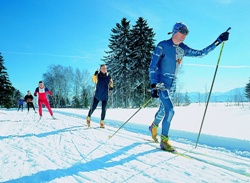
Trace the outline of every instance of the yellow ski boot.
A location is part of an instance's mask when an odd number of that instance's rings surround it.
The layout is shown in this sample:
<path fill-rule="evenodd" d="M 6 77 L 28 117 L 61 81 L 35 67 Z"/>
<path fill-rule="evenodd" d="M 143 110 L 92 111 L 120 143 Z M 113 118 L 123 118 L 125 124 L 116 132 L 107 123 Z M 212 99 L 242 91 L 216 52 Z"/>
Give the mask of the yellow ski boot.
<path fill-rule="evenodd" d="M 177 152 L 175 148 L 172 146 L 170 142 L 169 137 L 167 137 L 163 135 L 161 135 L 161 140 L 160 145 L 161 149 L 169 152 L 176 153 Z"/>
<path fill-rule="evenodd" d="M 88 115 L 86 122 L 88 127 L 90 127 L 90 117 Z"/>
<path fill-rule="evenodd" d="M 104 124 L 104 120 L 101 120 L 100 123 L 100 128 L 105 128 Z"/>
<path fill-rule="evenodd" d="M 149 126 L 149 131 L 151 132 L 152 138 L 155 142 L 158 142 L 157 136 L 158 126 L 153 123 L 151 124 L 153 125 Z"/>

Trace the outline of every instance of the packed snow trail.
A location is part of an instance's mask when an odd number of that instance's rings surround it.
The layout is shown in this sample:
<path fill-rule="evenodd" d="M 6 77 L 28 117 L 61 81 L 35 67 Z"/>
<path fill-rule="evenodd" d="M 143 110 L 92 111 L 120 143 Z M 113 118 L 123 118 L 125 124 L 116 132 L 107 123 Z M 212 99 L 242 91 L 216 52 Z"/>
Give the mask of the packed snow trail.
<path fill-rule="evenodd" d="M 1 148 L 0 153 L 0 167 L 1 171 L 0 176 L 0 182 L 54 182 L 105 182 L 180 182 L 250 182 L 249 171 L 250 159 L 246 157 L 241 157 L 229 151 L 213 147 L 202 146 L 191 152 L 185 153 L 189 156 L 194 156 L 192 159 L 185 158 L 157 149 L 159 144 L 149 143 L 142 139 L 150 138 L 150 134 L 135 133 L 138 126 L 136 124 L 132 132 L 124 129 L 108 140 L 108 136 L 114 133 L 118 128 L 110 125 L 109 120 L 107 121 L 105 130 L 98 128 L 99 119 L 92 118 L 92 129 L 87 128 L 85 120 L 86 119 L 73 114 L 67 115 L 55 113 L 56 120 L 51 119 L 48 113 L 44 111 L 44 117 L 41 121 L 37 122 L 38 116 L 32 113 L 24 113 L 8 110 L 2 111 L 8 114 L 0 114 L 1 121 L 0 124 L 0 144 Z M 173 145 L 180 150 L 187 151 L 194 147 L 188 140 L 184 143 L 173 141 Z M 216 166 L 210 164 L 204 161 L 216 163 Z M 224 167 L 233 167 L 231 170 Z M 101 145 L 101 148 L 95 148 Z M 195 158 L 201 158 L 197 161 Z M 133 124 L 129 124 L 132 128 Z"/>

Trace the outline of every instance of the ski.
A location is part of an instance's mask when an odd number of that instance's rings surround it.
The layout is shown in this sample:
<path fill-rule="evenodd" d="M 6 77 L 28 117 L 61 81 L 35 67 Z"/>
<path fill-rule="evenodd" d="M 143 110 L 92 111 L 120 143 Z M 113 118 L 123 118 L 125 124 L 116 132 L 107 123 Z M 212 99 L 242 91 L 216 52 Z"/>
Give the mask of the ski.
<path fill-rule="evenodd" d="M 165 152 L 173 154 L 179 156 L 189 159 L 191 159 L 193 158 L 183 153 L 178 152 L 177 150 L 172 152 L 171 151 L 167 151 L 160 148 L 161 147 L 157 147 L 155 148 Z M 150 144 L 155 144 L 159 145 L 159 141 L 157 139 L 156 141 L 152 139 L 149 139 L 143 138 L 143 140 L 148 142 Z"/>
<path fill-rule="evenodd" d="M 147 139 L 143 138 L 143 140 L 144 140 L 151 143 L 159 143 L 159 141 L 157 139 L 156 141 L 152 139 Z"/>
<path fill-rule="evenodd" d="M 155 148 L 164 152 L 173 154 L 177 156 L 183 157 L 189 159 L 194 159 L 192 157 L 187 155 L 183 153 L 180 153 L 176 151 L 173 152 L 164 150 L 159 147 L 157 147 Z"/>

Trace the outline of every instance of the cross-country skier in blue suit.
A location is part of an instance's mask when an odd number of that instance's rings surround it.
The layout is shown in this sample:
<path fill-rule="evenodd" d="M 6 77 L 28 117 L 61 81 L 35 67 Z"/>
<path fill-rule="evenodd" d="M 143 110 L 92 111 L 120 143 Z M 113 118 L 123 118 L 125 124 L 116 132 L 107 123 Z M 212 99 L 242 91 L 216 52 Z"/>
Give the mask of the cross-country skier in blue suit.
<path fill-rule="evenodd" d="M 223 32 L 212 44 L 201 50 L 196 50 L 189 47 L 183 43 L 185 39 L 189 32 L 188 27 L 183 23 L 178 22 L 173 26 L 172 35 L 171 39 L 165 40 L 160 42 L 155 49 L 152 58 L 150 65 L 149 71 L 151 88 L 151 95 L 154 99 L 159 97 L 160 101 L 160 105 L 159 109 L 156 114 L 153 122 L 149 128 L 152 135 L 153 140 L 158 141 L 157 136 L 157 130 L 160 122 L 162 121 L 162 129 L 160 146 L 162 150 L 173 152 L 177 151 L 170 143 L 168 134 L 171 122 L 174 115 L 174 108 L 171 99 L 175 91 L 175 83 L 178 70 L 181 64 L 182 60 L 184 56 L 195 57 L 201 57 L 206 55 L 213 50 L 221 43 L 228 40 L 229 34 L 228 32 Z"/>

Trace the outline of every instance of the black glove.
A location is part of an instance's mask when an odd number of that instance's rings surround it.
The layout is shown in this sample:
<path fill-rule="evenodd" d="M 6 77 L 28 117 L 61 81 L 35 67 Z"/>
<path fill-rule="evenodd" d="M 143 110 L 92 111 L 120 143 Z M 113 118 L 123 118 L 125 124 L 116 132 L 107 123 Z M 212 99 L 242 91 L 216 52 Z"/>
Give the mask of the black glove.
<path fill-rule="evenodd" d="M 98 71 L 95 71 L 94 75 L 96 76 L 98 73 Z"/>
<path fill-rule="evenodd" d="M 158 98 L 159 96 L 158 95 L 158 91 L 156 87 L 156 84 L 151 84 L 151 97 L 154 98 Z"/>
<path fill-rule="evenodd" d="M 216 46 L 217 46 L 224 41 L 227 41 L 229 37 L 229 32 L 224 32 L 221 34 L 220 35 L 215 42 Z"/>
<path fill-rule="evenodd" d="M 109 87 L 109 90 L 113 90 L 113 87 Z"/>

